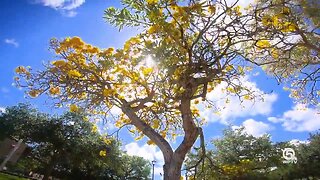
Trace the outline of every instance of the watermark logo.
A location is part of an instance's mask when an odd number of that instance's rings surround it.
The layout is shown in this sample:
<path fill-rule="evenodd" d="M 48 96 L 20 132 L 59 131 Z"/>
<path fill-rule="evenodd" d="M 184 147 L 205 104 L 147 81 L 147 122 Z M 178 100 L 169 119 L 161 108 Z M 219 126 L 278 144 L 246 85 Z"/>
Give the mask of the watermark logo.
<path fill-rule="evenodd" d="M 286 148 L 282 150 L 282 156 L 285 160 L 284 159 L 283 163 L 297 163 L 297 159 L 295 155 L 295 151 L 291 148 Z"/>

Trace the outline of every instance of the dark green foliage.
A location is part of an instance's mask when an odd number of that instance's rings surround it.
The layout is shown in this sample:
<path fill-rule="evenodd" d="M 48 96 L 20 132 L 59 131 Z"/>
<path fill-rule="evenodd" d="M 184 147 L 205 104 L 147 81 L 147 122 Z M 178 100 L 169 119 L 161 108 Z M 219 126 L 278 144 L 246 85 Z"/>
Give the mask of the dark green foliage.
<path fill-rule="evenodd" d="M 191 179 L 237 179 L 284 179 L 289 180 L 293 179 L 314 178 L 320 178 L 320 133 L 311 134 L 309 139 L 310 143 L 294 146 L 288 142 L 272 143 L 269 136 L 265 135 L 260 137 L 254 137 L 251 135 L 246 134 L 243 128 L 237 130 L 227 129 L 225 130 L 222 138 L 213 140 L 214 150 L 207 150 L 205 154 L 203 153 L 202 149 L 196 149 L 196 153 L 190 153 L 186 162 L 187 169 L 189 169 L 189 175 Z M 297 159 L 297 164 L 289 164 L 283 163 L 282 152 L 283 148 L 290 148 L 294 149 Z"/>
<path fill-rule="evenodd" d="M 119 142 L 113 141 L 108 145 L 103 141 L 103 137 L 99 133 L 92 131 L 93 124 L 85 120 L 85 114 L 79 114 L 68 112 L 60 116 L 49 116 L 48 114 L 40 113 L 29 105 L 23 104 L 16 106 L 7 108 L 5 113 L 0 115 L 0 138 L 9 137 L 13 137 L 17 139 L 23 139 L 25 143 L 29 144 L 31 151 L 27 156 L 20 160 L 18 164 L 12 168 L 22 173 L 35 172 L 46 175 L 46 177 L 50 175 L 64 179 L 128 179 L 125 177 L 132 177 L 146 179 L 150 173 L 150 168 L 145 160 L 141 158 L 123 155 L 123 152 L 119 150 Z M 98 154 L 102 150 L 107 151 L 107 156 L 102 157 Z"/>

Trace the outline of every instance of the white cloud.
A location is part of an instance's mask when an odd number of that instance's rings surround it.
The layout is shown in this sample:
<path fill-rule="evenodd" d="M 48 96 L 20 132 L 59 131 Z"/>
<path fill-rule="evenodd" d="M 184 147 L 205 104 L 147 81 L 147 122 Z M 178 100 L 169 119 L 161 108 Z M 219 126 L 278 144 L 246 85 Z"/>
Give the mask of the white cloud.
<path fill-rule="evenodd" d="M 66 16 L 67 17 L 75 17 L 77 14 L 77 12 L 72 10 L 68 11 L 61 11 L 62 15 Z"/>
<path fill-rule="evenodd" d="M 13 47 L 18 47 L 19 45 L 19 44 L 16 40 L 12 38 L 13 39 L 5 39 L 4 42 L 8 44 L 15 46 Z"/>
<path fill-rule="evenodd" d="M 85 1 L 86 0 L 41 0 L 37 2 L 40 3 L 44 5 L 55 9 L 59 9 L 70 10 L 77 8 L 82 5 Z"/>
<path fill-rule="evenodd" d="M 273 93 L 264 95 L 262 101 L 259 97 L 254 101 L 248 100 L 244 100 L 241 104 L 241 100 L 237 96 L 231 95 L 226 95 L 226 93 L 223 89 L 226 87 L 226 83 L 222 83 L 216 87 L 213 91 L 208 94 L 208 99 L 214 102 L 215 105 L 220 109 L 219 114 L 214 113 L 212 109 L 201 110 L 200 114 L 209 122 L 214 122 L 218 121 L 223 124 L 229 124 L 233 120 L 239 117 L 248 117 L 258 115 L 269 115 L 272 111 L 272 107 L 273 103 L 277 100 L 277 94 Z M 265 93 L 259 89 L 255 83 L 249 81 L 247 77 L 243 77 L 245 78 L 240 79 L 241 83 L 246 87 L 252 91 L 255 96 L 258 96 Z M 227 98 L 229 102 L 226 102 Z"/>
<path fill-rule="evenodd" d="M 238 5 L 242 8 L 240 9 L 248 7 L 249 5 L 254 3 L 254 0 L 226 0 L 226 1 L 229 6 L 234 4 L 236 2 L 238 3 L 235 5 Z"/>
<path fill-rule="evenodd" d="M 117 116 L 121 114 L 122 110 L 119 108 L 115 106 L 114 106 L 110 109 L 110 113 L 115 116 Z"/>
<path fill-rule="evenodd" d="M 307 140 L 306 141 L 302 141 L 297 139 L 291 139 L 293 140 L 289 141 L 290 144 L 296 146 L 296 147 L 300 145 L 301 144 L 308 144 L 311 142 Z"/>
<path fill-rule="evenodd" d="M 0 107 L 0 113 L 4 113 L 5 112 L 5 108 L 4 107 Z"/>
<path fill-rule="evenodd" d="M 164 161 L 162 153 L 160 150 L 158 150 L 156 146 L 150 145 L 144 144 L 146 145 L 140 146 L 134 142 L 128 144 L 124 147 L 127 154 L 132 156 L 133 155 L 142 157 L 147 160 L 151 163 L 152 160 L 156 160 L 155 167 L 155 175 L 163 174 L 163 167 Z"/>
<path fill-rule="evenodd" d="M 247 133 L 252 135 L 256 137 L 259 137 L 265 134 L 273 129 L 273 127 L 268 124 L 261 121 L 256 121 L 253 119 L 248 119 L 243 122 L 242 125 Z M 236 129 L 240 128 L 240 126 L 234 126 L 231 128 Z"/>
<path fill-rule="evenodd" d="M 299 104 L 296 104 L 292 109 L 283 113 L 282 117 L 269 117 L 268 120 L 274 123 L 281 123 L 285 130 L 294 132 L 313 131 L 320 129 L 320 114 L 319 110 L 311 108 L 308 108 L 303 105 Z"/>
<path fill-rule="evenodd" d="M 67 17 L 73 17 L 78 13 L 74 11 L 74 10 L 82 5 L 85 1 L 86 0 L 37 0 L 36 3 L 40 3 L 45 6 L 52 8 L 56 10 L 59 10 L 62 14 L 63 15 Z"/>
<path fill-rule="evenodd" d="M 268 119 L 267 117 L 268 121 L 275 123 L 278 123 L 282 121 L 278 118 L 276 117 L 268 117 Z"/>

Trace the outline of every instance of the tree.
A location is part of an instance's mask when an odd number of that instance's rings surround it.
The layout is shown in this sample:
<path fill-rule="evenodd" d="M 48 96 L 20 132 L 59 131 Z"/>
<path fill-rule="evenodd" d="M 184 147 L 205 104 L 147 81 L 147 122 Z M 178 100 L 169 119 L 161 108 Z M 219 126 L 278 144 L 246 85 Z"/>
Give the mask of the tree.
<path fill-rule="evenodd" d="M 319 131 L 312 134 L 310 134 L 309 141 L 308 143 L 303 143 L 298 145 L 296 153 L 297 155 L 297 164 L 288 170 L 283 176 L 289 179 L 295 179 L 299 178 L 301 179 L 306 178 L 306 179 L 310 178 L 315 179 L 320 177 L 320 175 L 319 171 L 317 171 L 320 167 L 320 152 L 319 148 L 320 142 L 320 136 Z"/>
<path fill-rule="evenodd" d="M 186 162 L 186 169 L 188 172 L 188 179 L 273 179 L 298 179 L 319 178 L 319 174 L 318 170 L 320 165 L 319 140 L 319 132 L 310 135 L 308 143 L 293 144 L 290 142 L 284 142 L 272 143 L 269 136 L 265 135 L 260 137 L 254 137 L 245 133 L 244 129 L 241 128 L 236 130 L 228 129 L 224 130 L 223 137 L 212 141 L 214 148 L 203 152 L 202 149 L 196 149 L 196 151 L 189 153 Z M 297 163 L 283 163 L 284 158 L 282 157 L 284 148 L 291 148 L 295 151 L 295 155 L 297 159 Z"/>
<path fill-rule="evenodd" d="M 208 160 L 206 161 L 207 165 L 201 166 L 201 152 L 187 156 L 191 158 L 187 162 L 187 166 L 195 179 L 204 179 L 204 177 L 208 178 L 212 177 L 214 179 L 224 178 L 229 179 L 257 179 L 266 178 L 269 173 L 274 170 L 274 168 L 282 164 L 281 154 L 282 155 L 281 149 L 277 147 L 278 145 L 273 145 L 270 140 L 270 136 L 266 135 L 259 137 L 255 137 L 246 133 L 243 127 L 238 129 L 232 130 L 231 128 L 224 130 L 223 137 L 213 140 L 214 149 L 207 154 Z"/>
<path fill-rule="evenodd" d="M 122 179 L 128 176 L 142 179 L 146 179 L 150 173 L 150 169 L 148 162 L 138 157 L 125 156 L 120 150 L 116 142 L 111 139 L 107 139 L 99 134 L 95 125 L 87 120 L 85 114 L 66 113 L 61 116 L 49 116 L 48 114 L 40 113 L 28 105 L 20 104 L 17 106 L 7 108 L 5 113 L 0 115 L 0 127 L 4 127 L 0 134 L 5 134 L 6 137 L 10 136 L 18 139 L 22 139 L 30 145 L 31 150 L 30 154 L 19 162 L 17 169 L 28 172 L 32 171 L 43 174 L 45 179 L 51 175 L 62 178 L 67 179 Z M 139 168 L 134 166 L 139 164 Z"/>
<path fill-rule="evenodd" d="M 114 48 L 100 49 L 84 42 L 79 37 L 67 38 L 63 40 L 52 39 L 50 48 L 59 56 L 59 60 L 46 65 L 44 70 L 35 72 L 28 68 L 21 66 L 15 70 L 22 78 L 16 77 L 17 86 L 28 88 L 27 93 L 32 97 L 47 93 L 56 101 L 57 105 L 71 103 L 71 109 L 76 110 L 82 107 L 95 113 L 107 116 L 113 107 L 118 107 L 123 112 L 115 123 L 117 127 L 129 126 L 130 131 L 140 139 L 145 135 L 150 139 L 148 143 L 157 145 L 163 153 L 164 159 L 164 179 L 179 179 L 181 166 L 187 153 L 202 132 L 201 126 L 203 123 L 197 105 L 201 101 L 204 107 L 213 108 L 213 111 L 220 111 L 213 103 L 207 99 L 207 94 L 220 84 L 225 86 L 224 93 L 229 94 L 237 94 L 241 100 L 252 100 L 256 98 L 249 87 L 245 87 L 239 79 L 255 64 L 255 58 L 250 58 L 246 55 L 241 58 L 243 44 L 255 43 L 255 48 L 267 48 L 265 38 L 254 38 L 259 31 L 255 31 L 251 24 L 255 19 L 255 14 L 242 14 L 239 7 L 235 4 L 229 5 L 223 0 L 211 2 L 194 1 L 180 2 L 173 0 L 133 0 L 122 0 L 125 8 L 121 9 L 110 8 L 106 10 L 105 17 L 109 22 L 121 28 L 125 26 L 137 26 L 142 29 L 140 34 L 129 39 L 121 49 L 114 50 Z M 174 151 L 169 143 L 169 139 L 173 139 L 178 135 L 183 136 L 183 141 Z"/>
<path fill-rule="evenodd" d="M 260 0 L 250 8 L 249 13 L 255 15 L 254 22 L 254 28 L 256 32 L 253 36 L 254 39 L 263 39 L 263 41 L 244 43 L 248 46 L 244 50 L 248 52 L 241 53 L 247 57 L 245 58 L 255 59 L 255 63 L 262 65 L 265 70 L 270 74 L 275 75 L 280 82 L 285 81 L 288 87 L 284 88 L 291 91 L 291 96 L 296 99 L 301 103 L 308 103 L 316 106 L 319 104 L 320 90 L 319 86 L 320 46 L 320 2 L 316 0 Z M 254 44 L 260 46 L 260 48 L 251 48 Z"/>
<path fill-rule="evenodd" d="M 120 179 L 127 180 L 127 179 L 130 180 L 140 179 L 145 180 L 149 179 L 150 171 L 151 170 L 150 166 L 150 162 L 145 162 L 147 161 L 142 158 L 137 156 L 129 156 L 125 154 L 122 157 L 122 161 L 123 165 L 122 167 L 123 171 L 122 176 L 121 174 Z"/>

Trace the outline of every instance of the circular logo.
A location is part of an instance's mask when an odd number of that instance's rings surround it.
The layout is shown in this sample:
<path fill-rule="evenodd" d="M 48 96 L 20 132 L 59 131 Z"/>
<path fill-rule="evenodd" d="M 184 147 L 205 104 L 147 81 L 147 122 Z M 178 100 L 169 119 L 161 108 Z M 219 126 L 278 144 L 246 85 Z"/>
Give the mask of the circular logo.
<path fill-rule="evenodd" d="M 282 153 L 284 159 L 287 160 L 295 160 L 296 156 L 295 158 L 295 151 L 291 148 L 285 148 Z"/>

